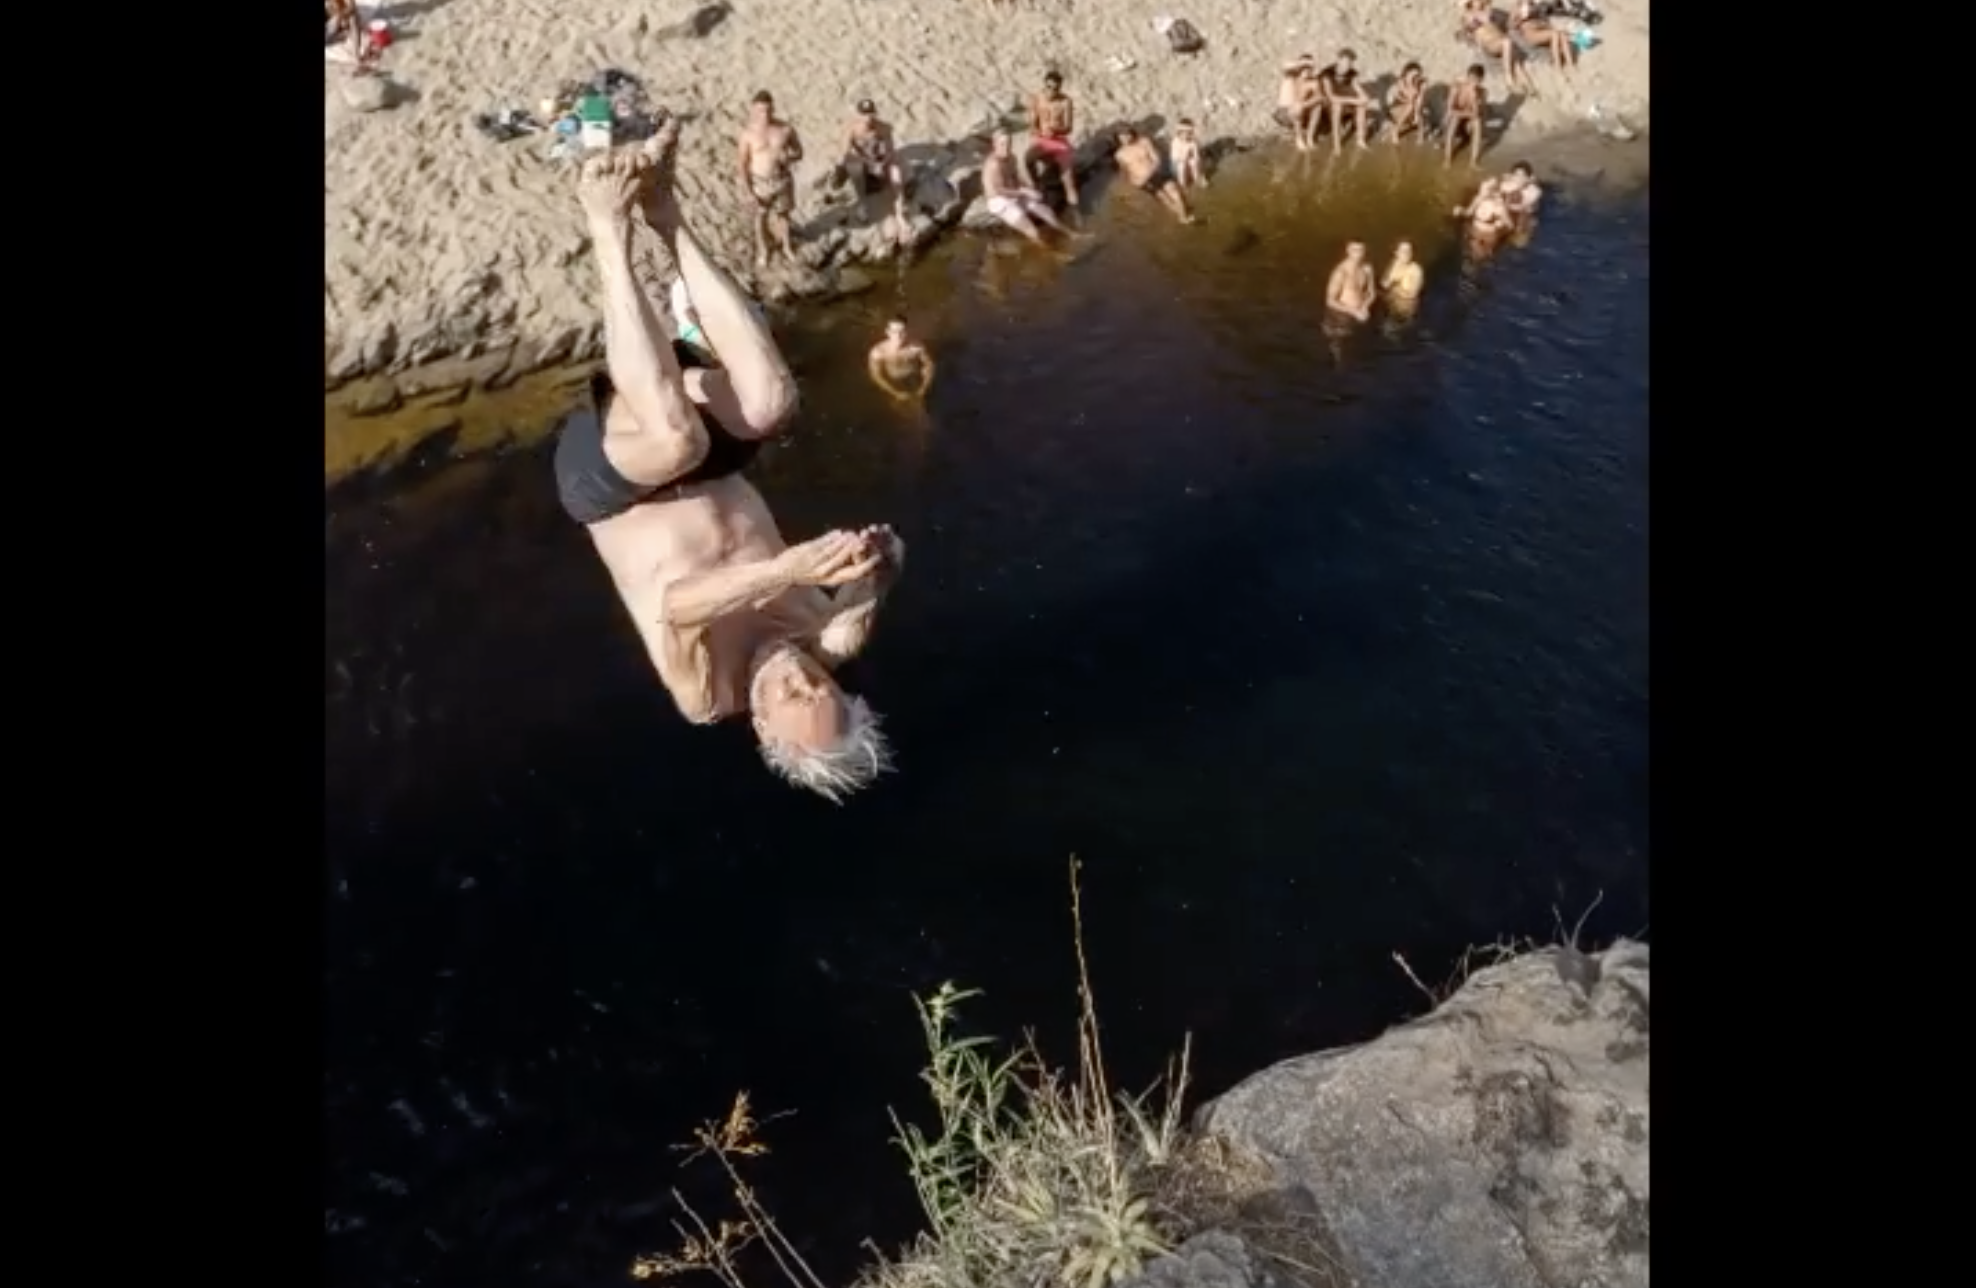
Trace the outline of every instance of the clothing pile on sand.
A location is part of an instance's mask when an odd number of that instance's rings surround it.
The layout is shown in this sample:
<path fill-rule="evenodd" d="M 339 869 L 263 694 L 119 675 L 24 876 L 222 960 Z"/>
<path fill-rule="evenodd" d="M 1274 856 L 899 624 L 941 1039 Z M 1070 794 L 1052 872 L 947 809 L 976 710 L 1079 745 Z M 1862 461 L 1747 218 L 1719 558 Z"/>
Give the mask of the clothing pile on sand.
<path fill-rule="evenodd" d="M 569 159 L 592 149 L 651 137 L 662 119 L 638 77 L 619 68 L 603 68 L 585 81 L 566 81 L 532 110 L 508 106 L 474 116 L 474 127 L 495 142 L 506 143 L 530 134 L 550 135 L 547 154 L 550 159 Z"/>

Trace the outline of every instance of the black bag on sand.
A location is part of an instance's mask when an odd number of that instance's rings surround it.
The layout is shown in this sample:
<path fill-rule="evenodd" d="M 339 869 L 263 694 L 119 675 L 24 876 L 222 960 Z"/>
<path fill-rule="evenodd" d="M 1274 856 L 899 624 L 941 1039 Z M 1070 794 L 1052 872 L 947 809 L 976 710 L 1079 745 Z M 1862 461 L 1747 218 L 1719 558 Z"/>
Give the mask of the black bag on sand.
<path fill-rule="evenodd" d="M 1180 18 L 1173 21 L 1165 33 L 1171 50 L 1177 54 L 1192 54 L 1201 51 L 1205 46 L 1205 40 L 1195 27 L 1186 19 Z"/>

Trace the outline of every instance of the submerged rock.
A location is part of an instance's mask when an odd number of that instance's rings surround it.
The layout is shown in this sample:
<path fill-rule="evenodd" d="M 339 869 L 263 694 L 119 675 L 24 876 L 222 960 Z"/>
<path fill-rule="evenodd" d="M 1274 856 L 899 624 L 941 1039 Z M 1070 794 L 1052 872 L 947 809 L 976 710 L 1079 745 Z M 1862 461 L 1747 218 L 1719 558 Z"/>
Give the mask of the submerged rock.
<path fill-rule="evenodd" d="M 1478 972 L 1437 1009 L 1364 1045 L 1293 1059 L 1252 1077 L 1203 1109 L 1196 1124 L 1208 1135 L 1259 1161 L 1282 1198 L 1309 1206 L 1329 1233 L 1341 1282 L 1371 1288 L 1645 1288 L 1649 1280 L 1648 945 L 1622 940 L 1598 955 L 1563 947 L 1529 953 Z M 1183 1284 L 1259 1288 L 1285 1273 L 1202 1237 L 1149 1268 L 1146 1278 L 1169 1288 Z"/>

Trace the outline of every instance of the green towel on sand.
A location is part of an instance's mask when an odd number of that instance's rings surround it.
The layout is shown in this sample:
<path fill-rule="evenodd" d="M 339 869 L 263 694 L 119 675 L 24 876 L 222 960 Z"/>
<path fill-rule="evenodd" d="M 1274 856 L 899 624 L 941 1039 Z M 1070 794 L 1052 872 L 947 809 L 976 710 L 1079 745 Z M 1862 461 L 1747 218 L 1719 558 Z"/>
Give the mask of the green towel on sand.
<path fill-rule="evenodd" d="M 579 99 L 576 112 L 581 123 L 609 125 L 613 124 L 613 114 L 610 101 L 602 95 L 590 94 Z"/>

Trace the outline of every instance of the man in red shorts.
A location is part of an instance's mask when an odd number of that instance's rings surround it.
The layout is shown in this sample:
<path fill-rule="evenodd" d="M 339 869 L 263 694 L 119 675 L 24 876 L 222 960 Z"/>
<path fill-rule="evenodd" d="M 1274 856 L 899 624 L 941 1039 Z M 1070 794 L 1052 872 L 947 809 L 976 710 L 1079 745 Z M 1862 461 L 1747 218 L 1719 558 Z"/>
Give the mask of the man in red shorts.
<path fill-rule="evenodd" d="M 1074 105 L 1072 99 L 1062 92 L 1062 75 L 1053 69 L 1045 74 L 1043 84 L 1045 89 L 1030 102 L 1031 159 L 1040 156 L 1054 163 L 1060 171 L 1067 204 L 1073 214 L 1080 210 L 1075 168 L 1075 152 L 1071 139 L 1074 128 Z"/>

